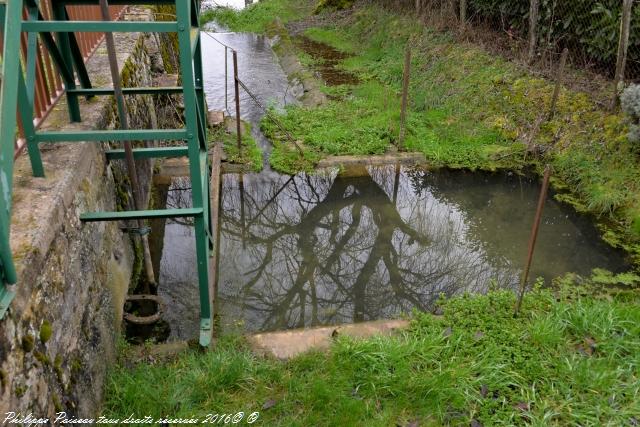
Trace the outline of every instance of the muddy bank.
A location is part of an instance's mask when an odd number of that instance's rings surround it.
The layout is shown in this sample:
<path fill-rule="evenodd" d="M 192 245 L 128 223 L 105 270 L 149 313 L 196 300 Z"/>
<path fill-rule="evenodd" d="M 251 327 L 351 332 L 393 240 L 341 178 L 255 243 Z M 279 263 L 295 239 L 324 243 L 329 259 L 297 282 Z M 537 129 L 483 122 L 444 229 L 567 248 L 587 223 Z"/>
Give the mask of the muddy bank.
<path fill-rule="evenodd" d="M 307 107 L 315 107 L 324 104 L 327 100 L 327 96 L 321 91 L 322 83 L 314 76 L 312 72 L 304 67 L 301 63 L 296 53 L 296 47 L 288 31 L 279 19 L 276 19 L 270 26 L 267 33 L 271 47 L 278 57 L 280 65 L 287 76 L 292 86 L 298 88 L 299 98 L 302 104 Z"/>

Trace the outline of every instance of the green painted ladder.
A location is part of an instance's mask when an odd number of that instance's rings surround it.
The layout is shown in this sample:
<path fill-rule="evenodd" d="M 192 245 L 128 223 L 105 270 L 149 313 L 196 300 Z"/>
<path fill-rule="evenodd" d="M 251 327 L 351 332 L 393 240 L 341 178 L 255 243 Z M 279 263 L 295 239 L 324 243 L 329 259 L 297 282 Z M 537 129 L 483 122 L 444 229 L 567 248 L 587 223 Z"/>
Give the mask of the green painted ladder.
<path fill-rule="evenodd" d="M 194 217 L 200 300 L 200 344 L 205 347 L 210 344 L 213 330 L 213 291 L 210 276 L 210 260 L 213 237 L 210 221 L 209 174 L 210 170 L 207 145 L 206 107 L 204 98 L 199 23 L 200 0 L 110 0 L 109 5 L 176 5 L 176 20 L 171 22 L 109 21 L 71 21 L 66 11 L 66 5 L 98 5 L 100 0 L 52 0 L 54 21 L 45 21 L 39 9 L 39 0 L 0 0 L 0 23 L 4 38 L 4 51 L 2 55 L 0 82 L 0 193 L 3 197 L 0 212 L 0 319 L 4 316 L 15 294 L 18 281 L 9 243 L 14 145 L 16 124 L 16 105 L 21 116 L 34 177 L 44 177 L 44 170 L 38 144 L 62 142 L 113 142 L 155 140 L 181 140 L 185 144 L 175 147 L 142 148 L 134 149 L 134 158 L 151 158 L 188 157 L 192 190 L 192 208 L 117 212 L 102 212 L 84 213 L 79 217 L 84 222 L 181 217 Z M 78 97 L 109 96 L 115 94 L 112 88 L 93 88 L 82 58 L 74 32 L 153 32 L 178 33 L 182 87 L 158 87 L 124 88 L 124 94 L 183 94 L 185 109 L 185 127 L 180 129 L 142 130 L 64 131 L 53 132 L 36 131 L 32 124 L 34 108 L 34 94 L 37 36 L 50 54 L 64 82 L 70 119 L 75 122 L 82 121 Z M 21 32 L 27 33 L 27 58 L 23 70 L 19 56 Z M 121 159 L 125 157 L 124 149 L 106 151 L 107 159 Z M 23 6 L 27 11 L 27 18 L 23 18 Z"/>

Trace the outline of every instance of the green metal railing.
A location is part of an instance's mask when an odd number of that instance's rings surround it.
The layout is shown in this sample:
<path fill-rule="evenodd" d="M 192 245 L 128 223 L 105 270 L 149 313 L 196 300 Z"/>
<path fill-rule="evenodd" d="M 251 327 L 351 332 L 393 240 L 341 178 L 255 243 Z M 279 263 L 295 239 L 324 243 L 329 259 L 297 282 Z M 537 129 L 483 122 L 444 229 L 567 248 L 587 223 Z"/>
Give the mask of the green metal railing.
<path fill-rule="evenodd" d="M 142 210 L 122 212 L 94 212 L 81 214 L 80 219 L 85 222 L 97 221 L 140 220 L 162 217 L 193 217 L 195 225 L 197 262 L 200 296 L 200 345 L 209 346 L 212 334 L 212 286 L 210 270 L 210 258 L 214 235 L 210 225 L 209 172 L 206 114 L 203 85 L 200 36 L 198 19 L 200 0 L 110 0 L 110 5 L 145 5 L 174 4 L 176 8 L 176 20 L 171 22 L 70 21 L 65 8 L 69 5 L 98 5 L 100 0 L 52 0 L 55 21 L 45 21 L 39 12 L 37 0 L 0 0 L 0 20 L 4 25 L 4 46 L 0 100 L 0 191 L 4 200 L 0 215 L 0 273 L 2 280 L 0 291 L 0 317 L 4 315 L 15 292 L 18 283 L 9 245 L 9 233 L 13 163 L 13 146 L 16 124 L 16 103 L 22 119 L 29 155 L 34 176 L 43 177 L 45 172 L 39 150 L 39 144 L 62 142 L 114 142 L 167 139 L 184 141 L 182 146 L 167 148 L 142 148 L 133 150 L 134 158 L 155 158 L 184 156 L 188 157 L 192 189 L 192 209 Z M 34 66 L 36 52 L 32 49 L 27 53 L 26 68 L 24 75 L 18 56 L 6 54 L 18 50 L 21 32 L 27 32 L 29 38 L 39 36 L 61 75 L 65 84 L 70 121 L 81 121 L 79 96 L 113 96 L 114 90 L 110 88 L 93 88 L 82 58 L 75 52 L 77 45 L 74 32 L 175 32 L 178 36 L 182 86 L 163 88 L 124 88 L 124 94 L 169 94 L 182 93 L 184 97 L 185 128 L 179 129 L 143 130 L 69 131 L 47 132 L 36 131 L 32 125 L 34 103 L 27 90 L 34 82 L 29 67 Z M 124 150 L 109 150 L 106 154 L 108 160 L 124 158 Z M 23 4 L 29 12 L 23 21 L 22 15 Z"/>

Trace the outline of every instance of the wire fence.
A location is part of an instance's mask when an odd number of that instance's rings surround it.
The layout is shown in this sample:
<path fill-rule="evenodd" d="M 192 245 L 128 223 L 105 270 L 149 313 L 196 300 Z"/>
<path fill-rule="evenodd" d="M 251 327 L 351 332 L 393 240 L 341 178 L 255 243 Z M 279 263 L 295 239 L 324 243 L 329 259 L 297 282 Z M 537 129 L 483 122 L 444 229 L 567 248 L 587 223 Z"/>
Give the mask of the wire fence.
<path fill-rule="evenodd" d="M 396 4 L 414 9 L 426 18 L 437 19 L 449 26 L 491 28 L 505 35 L 510 42 L 510 49 L 517 52 L 528 62 L 552 69 L 556 66 L 561 53 L 566 47 L 569 51 L 569 59 L 574 68 L 587 69 L 613 80 L 621 70 L 621 76 L 628 81 L 640 81 L 640 0 L 396 0 Z"/>

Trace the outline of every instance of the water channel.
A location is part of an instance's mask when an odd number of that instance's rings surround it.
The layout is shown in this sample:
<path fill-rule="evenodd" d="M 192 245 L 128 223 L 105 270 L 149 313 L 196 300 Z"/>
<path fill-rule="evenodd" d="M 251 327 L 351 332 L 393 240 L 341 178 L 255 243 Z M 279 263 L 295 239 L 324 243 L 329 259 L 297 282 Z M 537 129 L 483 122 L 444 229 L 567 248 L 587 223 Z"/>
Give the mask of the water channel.
<path fill-rule="evenodd" d="M 514 288 L 520 276 L 539 188 L 537 180 L 508 173 L 491 174 L 441 170 L 435 171 L 390 165 L 345 171 L 327 170 L 311 175 L 284 176 L 267 169 L 258 174 L 224 174 L 222 188 L 220 276 L 215 303 L 222 330 L 264 331 L 396 317 L 415 308 L 428 310 L 441 293 L 452 295 L 464 292 L 484 292 L 491 287 Z M 597 267 L 621 272 L 626 266 L 622 255 L 602 242 L 590 221 L 549 197 L 545 210 L 531 276 L 549 280 L 570 271 L 585 275 Z M 225 110 L 224 48 L 217 41 L 233 46 L 238 52 L 241 78 L 264 104 L 280 106 L 296 101 L 266 37 L 219 32 L 203 38 L 204 73 L 209 109 Z M 159 293 L 169 307 L 165 317 L 171 328 L 171 339 L 191 339 L 198 331 L 198 291 L 193 229 L 186 220 L 163 220 L 163 248 L 160 262 Z M 175 177 L 160 189 L 170 207 L 189 207 L 189 178 Z M 259 132 L 260 109 L 243 94 L 242 118 L 252 123 L 254 135 L 268 154 L 268 142 Z"/>

